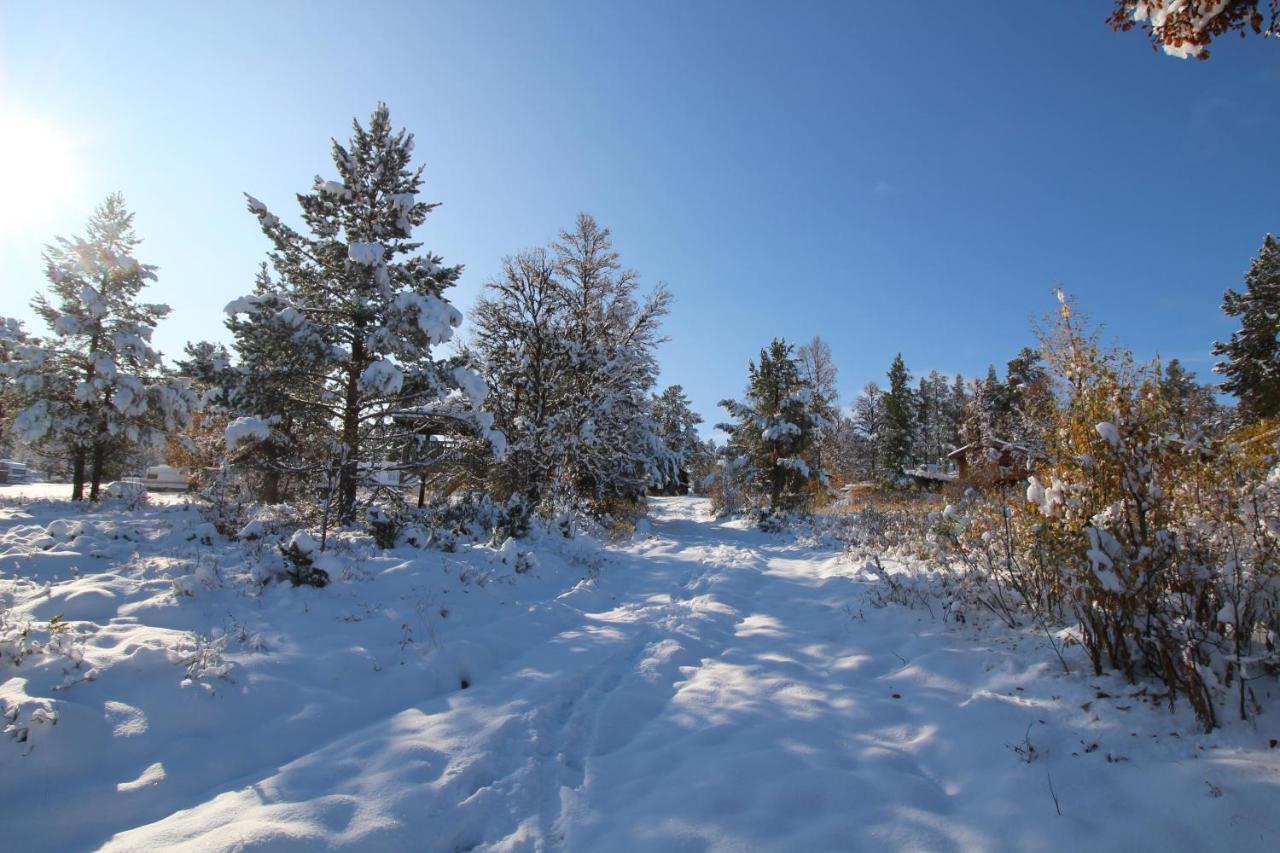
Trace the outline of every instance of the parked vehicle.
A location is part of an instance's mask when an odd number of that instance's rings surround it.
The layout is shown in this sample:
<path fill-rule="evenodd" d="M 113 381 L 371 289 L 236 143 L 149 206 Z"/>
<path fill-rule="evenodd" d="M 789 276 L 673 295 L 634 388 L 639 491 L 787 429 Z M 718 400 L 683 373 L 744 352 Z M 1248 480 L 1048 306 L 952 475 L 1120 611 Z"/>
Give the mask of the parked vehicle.
<path fill-rule="evenodd" d="M 28 466 L 11 460 L 0 460 L 0 485 L 7 485 L 24 484 L 30 482 Z"/>
<path fill-rule="evenodd" d="M 150 466 L 146 471 L 145 486 L 148 491 L 187 491 L 190 487 L 190 479 L 187 470 L 166 465 Z"/>
<path fill-rule="evenodd" d="M 132 501 L 145 496 L 147 488 L 143 481 L 135 479 L 113 481 L 107 484 L 103 490 L 105 497 Z"/>

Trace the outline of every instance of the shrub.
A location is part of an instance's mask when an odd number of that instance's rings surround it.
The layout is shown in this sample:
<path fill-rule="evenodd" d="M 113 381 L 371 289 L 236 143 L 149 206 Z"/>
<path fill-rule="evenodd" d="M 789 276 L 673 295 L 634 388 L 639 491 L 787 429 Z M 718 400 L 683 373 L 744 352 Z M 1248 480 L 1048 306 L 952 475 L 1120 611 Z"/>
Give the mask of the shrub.
<path fill-rule="evenodd" d="M 307 585 L 317 587 L 326 587 L 330 579 L 328 573 L 314 564 L 320 553 L 320 546 L 306 531 L 299 529 L 293 536 L 287 545 L 281 547 L 281 553 L 287 566 L 286 574 L 294 586 Z"/>

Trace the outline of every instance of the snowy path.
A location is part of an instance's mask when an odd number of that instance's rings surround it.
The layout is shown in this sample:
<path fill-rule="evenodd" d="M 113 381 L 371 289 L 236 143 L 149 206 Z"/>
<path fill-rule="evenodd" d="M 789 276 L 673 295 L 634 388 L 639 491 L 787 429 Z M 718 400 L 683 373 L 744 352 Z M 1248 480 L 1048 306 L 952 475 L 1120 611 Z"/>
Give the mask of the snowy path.
<path fill-rule="evenodd" d="M 558 850 L 1185 850 L 1269 843 L 1280 837 L 1274 803 L 1280 772 L 1275 754 L 1241 749 L 1236 742 L 1192 735 L 1189 720 L 1125 696 L 1133 689 L 1114 681 L 1059 676 L 1054 659 L 1032 639 L 946 626 L 922 612 L 870 606 L 847 558 L 705 519 L 697 499 L 655 500 L 652 536 L 624 549 L 601 577 L 504 619 L 494 630 L 514 632 L 519 642 L 464 690 L 439 691 L 301 749 L 276 769 L 222 782 L 171 816 L 116 834 L 106 849 L 213 849 Z M 1028 763 L 1014 749 L 1028 736 L 1037 757 Z M 1050 777 L 1063 812 L 1056 815 Z"/>

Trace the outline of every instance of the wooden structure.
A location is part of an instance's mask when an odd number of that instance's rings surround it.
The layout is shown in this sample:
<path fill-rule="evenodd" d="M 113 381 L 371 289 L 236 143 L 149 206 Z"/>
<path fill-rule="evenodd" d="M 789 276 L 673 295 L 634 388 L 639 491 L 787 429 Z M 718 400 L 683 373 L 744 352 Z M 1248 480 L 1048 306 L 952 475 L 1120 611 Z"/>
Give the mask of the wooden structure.
<path fill-rule="evenodd" d="M 994 437 L 982 441 L 970 443 L 952 451 L 946 458 L 956 465 L 957 480 L 964 483 L 998 484 L 1018 481 L 1028 476 L 1040 454 L 1021 445 Z"/>

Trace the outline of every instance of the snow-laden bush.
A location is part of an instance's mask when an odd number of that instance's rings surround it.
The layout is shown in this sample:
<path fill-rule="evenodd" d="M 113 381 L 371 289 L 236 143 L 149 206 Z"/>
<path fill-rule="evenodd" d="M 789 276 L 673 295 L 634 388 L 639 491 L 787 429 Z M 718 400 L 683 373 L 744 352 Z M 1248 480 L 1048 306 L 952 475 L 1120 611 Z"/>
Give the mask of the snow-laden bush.
<path fill-rule="evenodd" d="M 408 520 L 403 502 L 387 501 L 380 505 L 374 505 L 367 508 L 366 515 L 369 532 L 378 548 L 385 549 L 396 547 Z"/>
<path fill-rule="evenodd" d="M 224 659 L 222 654 L 226 647 L 227 639 L 226 634 L 215 637 L 192 633 L 183 636 L 167 655 L 171 661 L 184 669 L 184 677 L 181 682 L 184 687 L 199 683 L 207 689 L 212 689 L 210 682 L 217 679 L 231 680 L 232 664 Z"/>
<path fill-rule="evenodd" d="M 286 545 L 281 546 L 280 551 L 287 565 L 286 574 L 294 586 L 303 586 L 326 587 L 330 580 L 329 573 L 317 563 L 322 556 L 320 545 L 306 530 L 298 529 Z"/>

